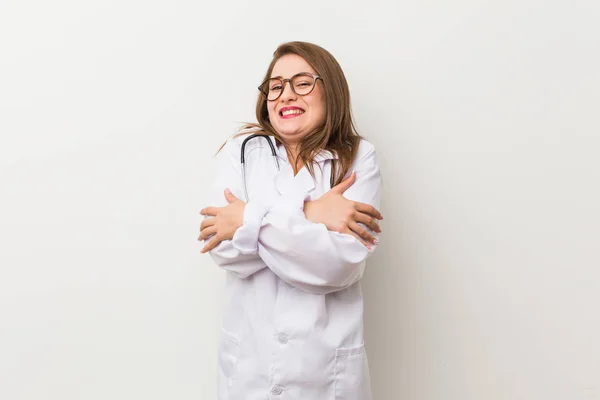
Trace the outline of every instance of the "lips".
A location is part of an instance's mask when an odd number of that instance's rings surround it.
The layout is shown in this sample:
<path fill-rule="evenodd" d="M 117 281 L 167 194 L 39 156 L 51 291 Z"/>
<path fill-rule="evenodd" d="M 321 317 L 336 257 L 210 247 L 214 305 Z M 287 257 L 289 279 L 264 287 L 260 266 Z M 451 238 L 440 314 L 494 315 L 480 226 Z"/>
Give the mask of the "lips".
<path fill-rule="evenodd" d="M 288 107 L 284 107 L 279 110 L 279 114 L 281 118 L 291 118 L 296 117 L 303 114 L 305 110 L 299 107 L 294 106 L 290 106 Z"/>

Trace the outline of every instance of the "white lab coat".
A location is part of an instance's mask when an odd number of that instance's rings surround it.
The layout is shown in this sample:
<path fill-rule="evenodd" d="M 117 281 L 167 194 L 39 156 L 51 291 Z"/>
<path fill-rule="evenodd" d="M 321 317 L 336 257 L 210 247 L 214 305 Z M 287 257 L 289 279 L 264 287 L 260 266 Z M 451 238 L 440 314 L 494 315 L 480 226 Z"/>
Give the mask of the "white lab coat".
<path fill-rule="evenodd" d="M 325 150 L 316 157 L 315 180 L 304 167 L 295 177 L 284 148 L 275 144 L 281 169 L 279 173 L 265 138 L 254 138 L 246 144 L 246 175 L 249 200 L 244 211 L 243 224 L 236 232 L 232 240 L 224 241 L 209 253 L 217 265 L 226 271 L 226 302 L 219 348 L 218 400 L 371 400 L 369 369 L 363 341 L 363 302 L 360 284 L 365 268 L 365 261 L 372 252 L 351 235 L 328 231 L 324 224 L 316 224 L 306 219 L 303 212 L 303 201 L 316 199 L 330 189 L 331 153 Z M 362 139 L 352 169 L 357 173 L 356 182 L 343 194 L 346 198 L 380 207 L 381 177 L 374 146 Z M 229 140 L 217 157 L 215 184 L 212 188 L 212 206 L 226 206 L 223 190 L 228 187 L 239 199 L 244 199 L 240 159 L 241 143 L 246 136 L 240 136 Z"/>

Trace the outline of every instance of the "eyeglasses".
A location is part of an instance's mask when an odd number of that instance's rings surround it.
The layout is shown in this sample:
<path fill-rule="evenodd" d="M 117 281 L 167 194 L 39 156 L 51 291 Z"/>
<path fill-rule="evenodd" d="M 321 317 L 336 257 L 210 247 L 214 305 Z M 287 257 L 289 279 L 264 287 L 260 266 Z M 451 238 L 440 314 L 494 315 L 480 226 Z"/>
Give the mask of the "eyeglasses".
<path fill-rule="evenodd" d="M 284 90 L 284 86 L 286 82 L 289 82 L 293 92 L 301 96 L 310 94 L 313 90 L 318 79 L 322 79 L 321 77 L 311 73 L 305 72 L 295 74 L 292 78 L 286 79 L 274 78 L 268 79 L 261 84 L 258 89 L 265 97 L 269 101 L 275 101 L 280 97 Z"/>

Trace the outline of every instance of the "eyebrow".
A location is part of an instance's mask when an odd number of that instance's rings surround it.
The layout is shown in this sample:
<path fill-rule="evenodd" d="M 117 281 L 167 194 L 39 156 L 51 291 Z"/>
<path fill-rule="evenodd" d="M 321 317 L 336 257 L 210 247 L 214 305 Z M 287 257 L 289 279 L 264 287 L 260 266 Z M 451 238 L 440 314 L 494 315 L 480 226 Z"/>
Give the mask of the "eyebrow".
<path fill-rule="evenodd" d="M 313 73 L 305 71 L 300 71 L 302 72 L 299 72 L 291 76 L 295 76 L 296 75 L 305 73 L 306 74 L 313 74 Z M 268 79 L 283 79 L 283 77 L 281 76 L 273 76 Z"/>

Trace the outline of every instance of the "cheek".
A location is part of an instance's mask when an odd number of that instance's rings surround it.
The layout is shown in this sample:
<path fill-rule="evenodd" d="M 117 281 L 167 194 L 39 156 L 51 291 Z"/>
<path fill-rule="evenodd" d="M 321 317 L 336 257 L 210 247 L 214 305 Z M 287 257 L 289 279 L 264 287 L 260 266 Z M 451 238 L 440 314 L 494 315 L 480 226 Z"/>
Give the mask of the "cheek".
<path fill-rule="evenodd" d="M 326 112 L 324 101 L 320 100 L 313 105 L 315 113 L 315 115 L 319 121 L 325 120 L 325 116 Z"/>
<path fill-rule="evenodd" d="M 268 112 L 268 115 L 269 119 L 271 122 L 272 123 L 276 120 L 275 115 L 275 111 L 272 106 L 267 108 Z"/>
<path fill-rule="evenodd" d="M 315 114 L 318 115 L 319 119 L 324 119 L 325 113 L 326 115 L 325 105 L 325 101 L 324 97 L 321 93 L 317 93 L 319 94 L 313 99 L 313 102 L 312 106 L 315 110 Z"/>

